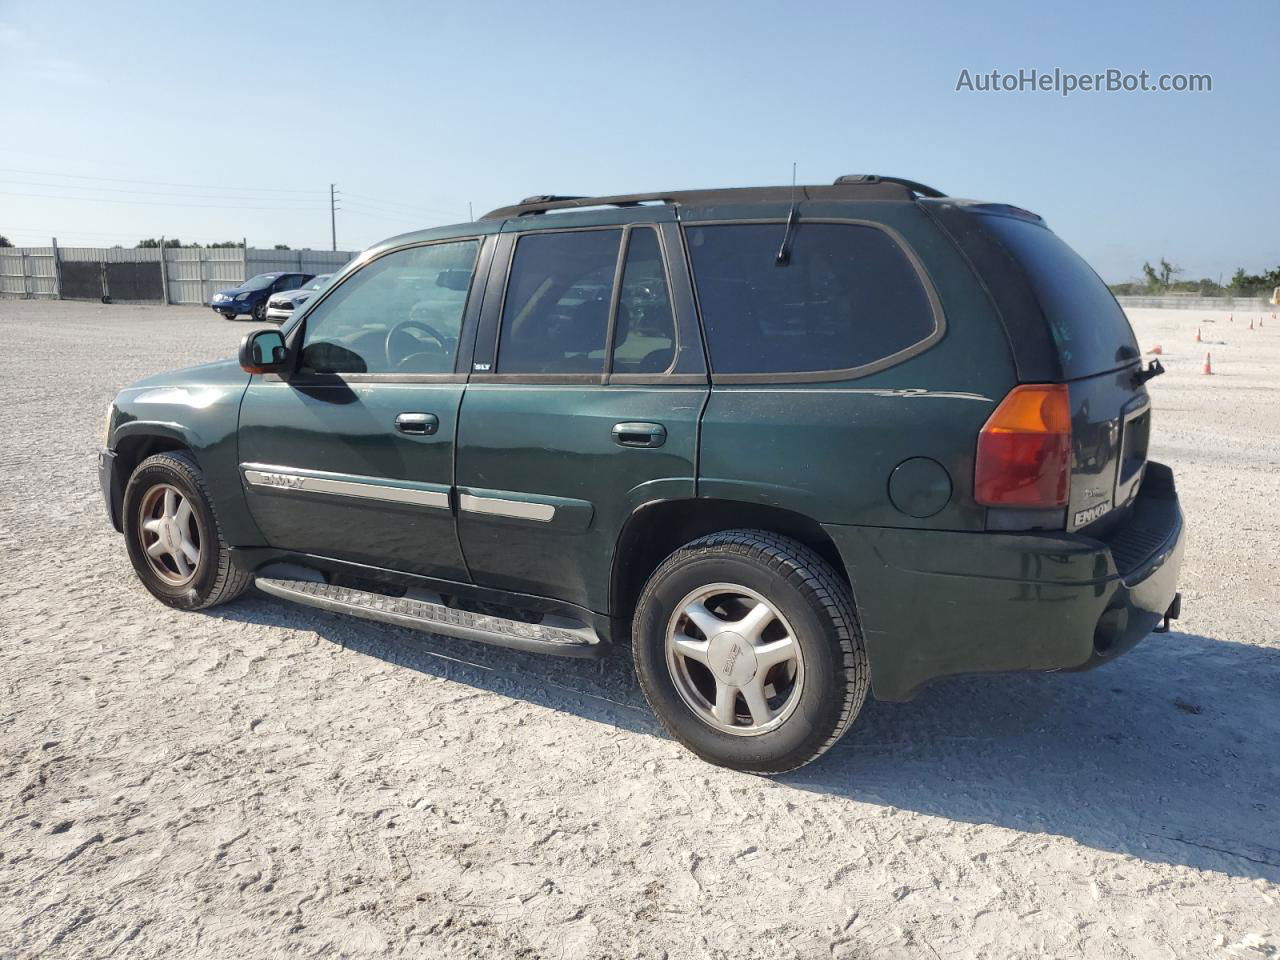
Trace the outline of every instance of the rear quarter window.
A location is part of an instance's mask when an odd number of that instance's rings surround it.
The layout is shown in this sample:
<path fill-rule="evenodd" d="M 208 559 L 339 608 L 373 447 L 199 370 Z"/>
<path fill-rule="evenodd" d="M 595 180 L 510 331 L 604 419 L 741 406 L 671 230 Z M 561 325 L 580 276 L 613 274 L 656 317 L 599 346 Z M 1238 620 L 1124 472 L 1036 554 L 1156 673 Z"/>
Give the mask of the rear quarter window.
<path fill-rule="evenodd" d="M 784 231 L 783 223 L 689 226 L 686 235 L 714 375 L 779 375 L 842 371 L 890 362 L 915 346 L 928 342 L 938 331 L 938 321 L 921 278 L 903 249 L 885 231 L 867 225 L 800 222 L 794 227 L 788 264 L 776 263 Z"/>
<path fill-rule="evenodd" d="M 1047 321 L 1061 360 L 1065 379 L 1075 379 L 1114 370 L 1140 359 L 1140 352 L 1127 317 L 1111 292 L 1083 258 L 1054 233 L 1039 223 L 1006 216 L 986 214 L 983 218 L 986 227 L 1021 265 Z"/>

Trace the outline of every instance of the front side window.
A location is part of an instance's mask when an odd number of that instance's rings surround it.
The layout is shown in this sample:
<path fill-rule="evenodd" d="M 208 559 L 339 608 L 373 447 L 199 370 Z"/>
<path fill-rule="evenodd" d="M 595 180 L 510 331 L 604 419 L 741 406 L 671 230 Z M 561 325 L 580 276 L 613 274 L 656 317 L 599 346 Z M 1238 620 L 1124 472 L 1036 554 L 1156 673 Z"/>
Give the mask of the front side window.
<path fill-rule="evenodd" d="M 784 374 L 842 370 L 860 367 L 886 359 L 931 337 L 938 327 L 926 289 L 906 254 L 888 234 L 872 226 L 800 222 L 792 232 L 789 263 L 778 265 L 777 256 L 785 231 L 782 223 L 690 226 L 687 238 L 713 374 Z"/>
<path fill-rule="evenodd" d="M 405 249 L 380 257 L 354 273 L 306 316 L 300 363 L 302 371 L 321 373 L 452 373 L 469 287 L 479 245 L 474 239 Z"/>
<path fill-rule="evenodd" d="M 516 244 L 502 310 L 496 372 L 508 374 L 600 374 L 604 373 L 608 323 L 621 229 L 525 235 Z"/>
<path fill-rule="evenodd" d="M 277 275 L 273 274 L 265 274 L 255 276 L 244 282 L 239 289 L 247 291 L 255 291 L 267 289 L 275 283 L 277 279 Z"/>
<path fill-rule="evenodd" d="M 630 231 L 621 282 L 615 325 L 612 373 L 654 374 L 664 372 L 670 367 L 675 351 L 675 326 L 667 280 L 657 233 L 653 228 L 639 227 Z"/>

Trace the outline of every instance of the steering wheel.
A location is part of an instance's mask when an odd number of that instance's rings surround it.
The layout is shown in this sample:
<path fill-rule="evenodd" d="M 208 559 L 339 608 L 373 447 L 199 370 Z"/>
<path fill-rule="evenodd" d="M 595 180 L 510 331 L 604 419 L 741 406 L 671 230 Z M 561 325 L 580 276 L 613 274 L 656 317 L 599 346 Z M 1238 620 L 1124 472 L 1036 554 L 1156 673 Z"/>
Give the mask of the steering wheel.
<path fill-rule="evenodd" d="M 400 367 L 406 360 L 425 352 L 417 348 L 422 345 L 421 340 L 408 334 L 409 329 L 417 329 L 439 344 L 439 352 L 447 356 L 450 352 L 448 339 L 425 321 L 411 318 L 395 324 L 389 329 L 384 342 L 384 349 L 389 363 Z M 391 360 L 396 354 L 393 350 L 393 340 L 398 336 L 408 337 L 411 342 L 410 349 L 396 360 Z"/>

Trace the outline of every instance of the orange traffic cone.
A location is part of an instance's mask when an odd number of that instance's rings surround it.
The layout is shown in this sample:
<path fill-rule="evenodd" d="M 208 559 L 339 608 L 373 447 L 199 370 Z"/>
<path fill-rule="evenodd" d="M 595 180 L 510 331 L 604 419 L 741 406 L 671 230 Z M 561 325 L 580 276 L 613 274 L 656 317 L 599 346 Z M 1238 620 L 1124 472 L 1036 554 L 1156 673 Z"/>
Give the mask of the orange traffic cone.
<path fill-rule="evenodd" d="M 1206 375 L 1212 375 L 1213 371 L 1211 365 L 1211 358 L 1209 353 L 1207 351 L 1205 361 L 1203 366 L 1202 373 Z"/>
<path fill-rule="evenodd" d="M 1195 339 L 1196 343 L 1202 342 L 1200 328 L 1198 327 L 1196 332 Z"/>

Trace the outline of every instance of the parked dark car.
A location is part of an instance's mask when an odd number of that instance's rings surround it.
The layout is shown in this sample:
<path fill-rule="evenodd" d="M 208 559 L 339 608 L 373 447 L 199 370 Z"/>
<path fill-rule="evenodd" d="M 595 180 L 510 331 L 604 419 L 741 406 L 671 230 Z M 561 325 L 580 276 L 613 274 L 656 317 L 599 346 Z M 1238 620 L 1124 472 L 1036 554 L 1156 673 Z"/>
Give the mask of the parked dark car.
<path fill-rule="evenodd" d="M 248 587 L 326 610 L 528 650 L 582 657 L 628 641 L 645 695 L 672 735 L 708 761 L 770 774 L 800 766 L 829 748 L 855 719 L 867 695 L 902 701 L 937 676 L 986 671 L 1085 669 L 1109 661 L 1178 614 L 1183 521 L 1170 469 L 1147 459 L 1152 410 L 1138 348 L 1124 312 L 1095 273 L 1033 213 L 1007 205 L 954 199 L 912 181 L 858 175 L 827 186 L 714 190 L 586 198 L 535 197 L 471 223 L 400 236 L 364 252 L 281 328 L 250 333 L 235 360 L 152 377 L 123 390 L 113 403 L 99 469 L 109 514 L 145 587 L 167 605 L 195 610 L 233 599 Z"/>
<path fill-rule="evenodd" d="M 235 319 L 238 315 L 249 314 L 256 322 L 266 321 L 267 300 L 273 293 L 296 289 L 311 280 L 315 275 L 304 273 L 270 272 L 254 276 L 237 287 L 215 293 L 210 301 L 210 307 L 228 320 Z"/>

